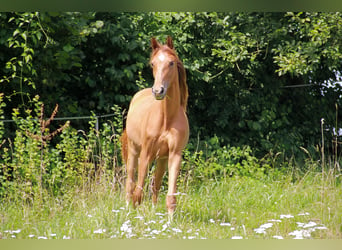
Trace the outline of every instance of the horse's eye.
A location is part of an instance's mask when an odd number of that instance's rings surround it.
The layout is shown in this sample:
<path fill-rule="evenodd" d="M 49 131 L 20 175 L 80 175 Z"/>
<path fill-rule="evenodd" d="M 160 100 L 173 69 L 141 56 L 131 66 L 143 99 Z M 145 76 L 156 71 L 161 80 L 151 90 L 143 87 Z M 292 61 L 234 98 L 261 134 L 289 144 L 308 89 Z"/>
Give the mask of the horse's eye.
<path fill-rule="evenodd" d="M 174 65 L 174 61 L 171 61 L 169 64 L 169 66 L 173 66 Z"/>
<path fill-rule="evenodd" d="M 154 65 L 155 64 L 151 63 L 151 67 L 154 67 Z"/>

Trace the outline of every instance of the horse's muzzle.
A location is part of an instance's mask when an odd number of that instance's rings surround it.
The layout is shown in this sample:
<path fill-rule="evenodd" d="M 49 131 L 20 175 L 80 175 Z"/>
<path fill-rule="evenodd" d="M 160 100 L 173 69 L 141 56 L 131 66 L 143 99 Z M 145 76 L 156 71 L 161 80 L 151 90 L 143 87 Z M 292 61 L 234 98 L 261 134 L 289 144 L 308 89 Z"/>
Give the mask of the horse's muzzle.
<path fill-rule="evenodd" d="M 166 88 L 162 86 L 161 85 L 160 89 L 157 89 L 152 87 L 152 93 L 156 100 L 163 100 L 166 94 Z"/>

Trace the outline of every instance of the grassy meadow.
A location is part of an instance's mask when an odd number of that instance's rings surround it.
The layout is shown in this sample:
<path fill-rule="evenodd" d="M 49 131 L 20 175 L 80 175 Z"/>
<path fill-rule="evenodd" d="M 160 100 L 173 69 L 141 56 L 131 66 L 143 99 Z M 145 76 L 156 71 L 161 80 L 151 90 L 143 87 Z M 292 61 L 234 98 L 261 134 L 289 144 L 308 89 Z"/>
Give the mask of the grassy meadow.
<path fill-rule="evenodd" d="M 311 172 L 294 182 L 290 178 L 257 180 L 249 177 L 237 177 L 229 178 L 219 181 L 209 180 L 196 186 L 180 186 L 178 200 L 178 208 L 171 221 L 168 217 L 165 205 L 165 191 L 161 192 L 160 201 L 156 207 L 152 207 L 147 187 L 143 204 L 136 209 L 126 205 L 122 190 L 116 189 L 109 185 L 100 184 L 87 191 L 76 190 L 71 196 L 55 198 L 49 197 L 43 201 L 38 201 L 31 204 L 10 202 L 2 202 L 0 206 L 0 236 L 4 239 L 106 239 L 114 238 L 153 239 L 307 239 L 342 239 L 342 193 L 341 186 L 337 184 L 332 175 Z"/>
<path fill-rule="evenodd" d="M 56 132 L 49 129 L 47 123 L 33 117 L 43 117 L 43 106 L 37 101 L 34 116 L 32 111 L 28 111 L 25 120 L 18 111 L 14 112 L 14 119 L 18 128 L 13 139 L 3 138 L 0 147 L 0 239 L 216 239 L 342 239 L 342 177 L 340 168 L 341 160 L 337 155 L 320 155 L 320 150 L 316 158 L 305 149 L 306 159 L 299 161 L 282 157 L 283 153 L 269 154 L 261 159 L 254 156 L 253 150 L 247 146 L 240 147 L 220 146 L 218 137 L 195 142 L 190 142 L 184 152 L 182 167 L 178 181 L 177 209 L 171 220 L 168 216 L 165 201 L 167 186 L 167 174 L 164 178 L 158 205 L 152 207 L 149 183 L 153 172 L 152 165 L 144 188 L 145 192 L 143 203 L 136 209 L 126 205 L 124 188 L 125 171 L 120 159 L 120 137 L 122 125 L 122 118 L 119 111 L 114 109 L 117 115 L 113 122 L 103 123 L 99 131 L 95 129 L 95 119 L 90 121 L 89 132 L 75 130 L 66 123 Z M 49 121 L 53 120 L 56 111 Z"/>

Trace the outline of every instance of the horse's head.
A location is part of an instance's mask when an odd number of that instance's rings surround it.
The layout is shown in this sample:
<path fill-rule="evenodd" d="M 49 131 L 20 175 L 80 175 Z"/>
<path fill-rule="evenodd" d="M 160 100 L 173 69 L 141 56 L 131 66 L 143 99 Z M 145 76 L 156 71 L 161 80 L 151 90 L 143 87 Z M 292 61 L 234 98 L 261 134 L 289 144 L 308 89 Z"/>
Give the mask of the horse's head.
<path fill-rule="evenodd" d="M 162 100 L 166 96 L 168 88 L 173 84 L 178 82 L 178 69 L 177 64 L 179 60 L 173 48 L 172 38 L 168 37 L 165 45 L 161 45 L 154 37 L 151 41 L 152 49 L 152 54 L 150 62 L 153 70 L 154 82 L 152 89 L 152 93 L 157 100 Z"/>

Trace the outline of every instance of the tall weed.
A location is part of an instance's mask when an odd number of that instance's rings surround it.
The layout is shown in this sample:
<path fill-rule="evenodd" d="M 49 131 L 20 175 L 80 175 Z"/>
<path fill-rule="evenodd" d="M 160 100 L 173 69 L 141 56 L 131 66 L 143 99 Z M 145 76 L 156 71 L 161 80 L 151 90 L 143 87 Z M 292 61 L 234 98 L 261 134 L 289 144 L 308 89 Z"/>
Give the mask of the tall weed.
<path fill-rule="evenodd" d="M 70 196 L 76 192 L 91 190 L 96 185 L 100 183 L 109 186 L 116 183 L 122 182 L 122 169 L 119 165 L 120 158 L 119 149 L 119 137 L 122 130 L 122 113 L 118 106 L 112 107 L 115 114 L 114 121 L 104 122 L 100 130 L 95 129 L 97 118 L 94 114 L 90 121 L 88 132 L 80 131 L 68 126 L 68 122 L 63 126 L 54 131 L 50 131 L 49 126 L 57 112 L 57 107 L 49 119 L 43 119 L 43 105 L 37 96 L 31 102 L 32 109 L 28 109 L 21 113 L 18 109 L 14 109 L 12 118 L 17 126 L 14 139 L 9 139 L 5 147 L 0 147 L 1 154 L 0 163 L 0 197 L 21 201 L 41 200 L 48 196 Z M 51 144 L 52 137 L 58 137 L 55 142 Z M 0 123 L 0 136 L 3 129 Z M 0 110 L 3 106 L 1 101 Z"/>

